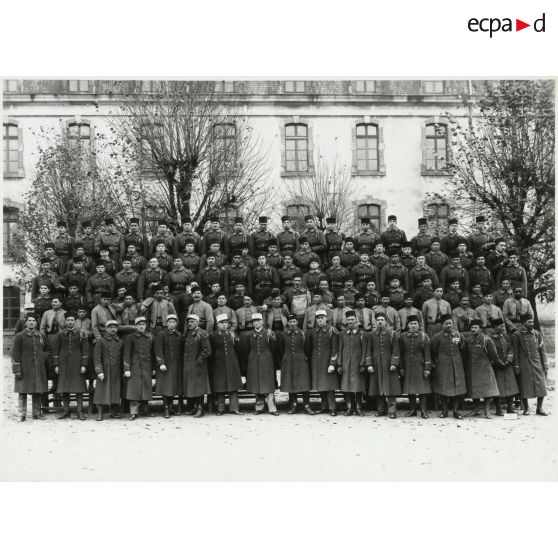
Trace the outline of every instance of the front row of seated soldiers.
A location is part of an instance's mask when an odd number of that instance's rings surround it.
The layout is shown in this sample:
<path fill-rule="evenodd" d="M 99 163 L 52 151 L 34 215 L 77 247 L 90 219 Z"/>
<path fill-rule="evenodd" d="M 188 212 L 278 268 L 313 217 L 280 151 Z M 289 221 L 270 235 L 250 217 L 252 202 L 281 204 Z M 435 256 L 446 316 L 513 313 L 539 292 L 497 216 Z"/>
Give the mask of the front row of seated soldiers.
<path fill-rule="evenodd" d="M 377 416 L 396 418 L 396 399 L 408 395 L 411 409 L 406 416 L 415 416 L 417 395 L 422 418 L 427 418 L 426 397 L 433 392 L 442 399 L 442 418 L 447 417 L 450 400 L 455 419 L 461 419 L 462 400 L 466 395 L 474 401 L 473 414 L 490 418 L 489 407 L 494 397 L 498 416 L 503 414 L 502 404 L 506 404 L 507 412 L 514 412 L 512 399 L 518 392 L 523 400 L 523 415 L 530 414 L 528 399 L 537 397 L 536 414 L 544 416 L 543 404 L 548 367 L 541 332 L 535 331 L 532 314 L 521 315 L 521 327 L 509 336 L 501 319 L 495 320 L 490 335 L 483 334 L 480 320 L 472 319 L 469 335 L 464 335 L 455 330 L 452 315 L 440 315 L 440 330 L 430 336 L 419 330 L 419 319 L 415 314 L 407 317 L 408 330 L 401 334 L 387 327 L 387 315 L 379 311 L 375 315 L 376 329 L 370 332 L 359 329 L 356 311 L 346 312 L 347 327 L 340 332 L 330 324 L 326 309 L 316 309 L 315 327 L 305 332 L 299 328 L 297 315 L 288 314 L 286 330 L 278 332 L 263 327 L 263 314 L 256 312 L 250 316 L 254 328 L 237 334 L 230 330 L 229 315 L 220 313 L 216 318 L 217 330 L 209 334 L 200 327 L 200 317 L 195 313 L 187 314 L 184 334 L 177 330 L 178 316 L 167 313 L 162 328 L 154 335 L 146 330 L 147 320 L 141 315 L 134 319 L 135 330 L 122 339 L 118 335 L 118 322 L 110 318 L 105 324 L 106 332 L 94 343 L 93 358 L 95 377 L 93 402 L 98 408 L 98 420 L 103 420 L 107 407 L 113 417 L 118 417 L 122 398 L 130 402 L 130 421 L 150 412 L 148 406 L 154 393 L 163 397 L 164 417 L 170 418 L 174 400 L 178 398 L 178 413 L 182 412 L 185 398 L 188 413 L 200 418 L 204 413 L 204 396 L 214 394 L 218 414 L 225 412 L 225 395 L 229 395 L 230 411 L 239 414 L 238 391 L 242 386 L 242 375 L 246 376 L 246 390 L 255 395 L 255 414 L 263 413 L 265 406 L 272 415 L 278 414 L 274 398 L 277 378 L 280 374 L 280 389 L 289 393 L 289 413 L 296 413 L 300 394 L 306 414 L 316 414 L 310 405 L 310 390 L 321 394 L 321 411 L 337 415 L 335 391 L 344 391 L 346 406 L 345 415 L 364 415 L 364 397 L 377 397 L 378 407 Z M 27 416 L 27 395 L 32 394 L 33 419 L 43 418 L 40 401 L 47 389 L 47 364 L 50 359 L 57 379 L 56 390 L 62 397 L 64 408 L 61 419 L 70 417 L 70 395 L 76 394 L 78 419 L 84 420 L 83 399 L 91 348 L 90 341 L 76 325 L 76 315 L 69 313 L 64 317 L 64 327 L 50 338 L 37 331 L 35 315 L 26 316 L 24 330 L 14 337 L 12 363 L 21 421 Z"/>

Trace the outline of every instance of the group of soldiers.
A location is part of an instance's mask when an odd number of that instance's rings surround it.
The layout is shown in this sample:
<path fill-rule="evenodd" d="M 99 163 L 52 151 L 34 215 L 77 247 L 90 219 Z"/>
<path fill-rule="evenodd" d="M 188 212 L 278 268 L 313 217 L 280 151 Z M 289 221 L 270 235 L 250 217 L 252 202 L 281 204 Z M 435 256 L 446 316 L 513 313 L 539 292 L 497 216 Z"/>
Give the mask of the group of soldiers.
<path fill-rule="evenodd" d="M 27 417 L 27 395 L 32 394 L 33 418 L 44 418 L 49 388 L 62 402 L 61 418 L 71 417 L 70 396 L 76 395 L 78 418 L 84 419 L 83 396 L 87 391 L 101 421 L 107 408 L 113 417 L 129 407 L 130 420 L 149 413 L 148 402 L 156 395 L 163 397 L 164 416 L 186 412 L 200 418 L 208 407 L 223 415 L 228 394 L 230 412 L 241 414 L 237 394 L 242 388 L 255 396 L 255 413 L 278 414 L 273 393 L 278 389 L 289 394 L 289 413 L 297 412 L 299 395 L 306 413 L 328 412 L 337 415 L 336 391 L 344 392 L 346 415 L 364 415 L 367 404 L 376 401 L 377 416 L 397 417 L 396 398 L 408 395 L 411 416 L 419 415 L 428 419 L 427 400 L 441 403 L 441 417 L 447 417 L 450 402 L 454 418 L 461 419 L 464 396 L 473 399 L 473 414 L 489 418 L 492 399 L 498 415 L 515 412 L 514 400 L 519 397 L 524 414 L 530 414 L 528 399 L 537 398 L 536 414 L 545 415 L 543 407 L 548 369 L 542 334 L 534 328 L 533 310 L 527 297 L 527 277 L 518 255 L 503 238 L 490 239 L 483 216 L 476 217 L 476 232 L 465 238 L 458 233 L 458 219 L 450 219 L 448 232 L 440 238 L 429 233 L 427 218 L 418 219 L 418 233 L 409 240 L 392 214 L 380 236 L 373 231 L 369 219 L 361 218 L 361 230 L 351 238 L 339 232 L 335 218 L 327 218 L 325 231 L 318 228 L 314 216 L 308 215 L 302 233 L 295 232 L 289 215 L 282 218 L 283 230 L 276 235 L 268 230 L 268 218 L 260 216 L 257 230 L 249 234 L 238 216 L 230 234 L 223 232 L 218 217 L 212 217 L 208 230 L 199 236 L 188 219 L 182 222 L 182 231 L 174 235 L 163 220 L 151 238 L 141 231 L 139 219 L 131 218 L 127 233 L 118 232 L 113 219 L 106 219 L 102 231 L 95 235 L 90 222 L 82 222 L 82 235 L 76 240 L 68 234 L 65 221 L 57 222 L 58 235 L 45 246 L 40 271 L 32 283 L 33 306 L 17 324 L 12 354 L 21 421 Z M 315 410 L 310 404 L 310 392 L 320 393 L 321 405 Z"/>

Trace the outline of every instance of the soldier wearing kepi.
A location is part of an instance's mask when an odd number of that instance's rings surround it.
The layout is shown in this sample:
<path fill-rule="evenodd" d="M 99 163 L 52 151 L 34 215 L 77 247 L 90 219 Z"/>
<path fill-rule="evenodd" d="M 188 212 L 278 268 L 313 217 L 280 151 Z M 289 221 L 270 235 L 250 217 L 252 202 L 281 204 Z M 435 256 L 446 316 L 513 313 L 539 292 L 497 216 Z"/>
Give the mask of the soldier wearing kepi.
<path fill-rule="evenodd" d="M 73 256 L 75 248 L 75 239 L 68 234 L 67 229 L 67 223 L 64 221 L 57 221 L 57 227 L 58 233 L 53 242 L 56 256 L 60 259 L 60 266 L 59 275 L 64 275 L 67 270 L 67 263 L 71 256 Z"/>
<path fill-rule="evenodd" d="M 388 218 L 388 228 L 380 235 L 380 239 L 384 246 L 386 254 L 390 256 L 395 253 L 400 253 L 402 247 L 407 241 L 406 235 L 404 231 L 398 228 L 397 223 L 397 217 L 391 214 Z"/>
<path fill-rule="evenodd" d="M 493 340 L 481 332 L 481 327 L 482 323 L 480 319 L 475 319 L 470 322 L 472 335 L 466 340 L 468 371 L 468 391 L 469 395 L 473 400 L 474 406 L 473 415 L 478 416 L 481 414 L 479 408 L 480 402 L 480 398 L 483 398 L 484 406 L 483 417 L 488 419 L 491 418 L 490 413 L 490 408 L 491 398 L 500 396 L 494 372 L 491 363 L 498 360 L 498 355 Z"/>
<path fill-rule="evenodd" d="M 94 346 L 94 364 L 97 381 L 96 380 L 93 402 L 98 408 L 97 422 L 103 420 L 105 406 L 108 406 L 112 417 L 119 418 L 119 407 L 121 400 L 121 390 L 122 368 L 121 360 L 123 344 L 117 334 L 118 328 L 118 324 L 116 320 L 109 320 L 106 324 L 106 332 L 105 336 L 99 339 Z"/>
<path fill-rule="evenodd" d="M 277 236 L 277 240 L 280 253 L 284 256 L 288 255 L 292 256 L 299 248 L 298 242 L 299 236 L 298 232 L 293 230 L 291 220 L 289 216 L 283 216 L 281 219 L 283 226 L 283 230 Z"/>
<path fill-rule="evenodd" d="M 58 378 L 56 392 L 61 395 L 64 411 L 58 418 L 65 419 L 71 417 L 70 404 L 70 394 L 76 394 L 78 420 L 83 420 L 87 419 L 83 413 L 83 393 L 87 391 L 86 380 L 87 367 L 89 360 L 89 345 L 86 334 L 75 327 L 77 315 L 68 313 L 65 317 L 65 328 L 54 336 L 52 347 L 52 356 L 54 371 Z"/>
<path fill-rule="evenodd" d="M 168 314 L 166 318 L 166 329 L 159 332 L 155 339 L 154 346 L 156 365 L 156 379 L 155 394 L 163 397 L 164 413 L 164 418 L 170 418 L 172 408 L 173 398 L 182 392 L 182 352 L 181 333 L 177 330 L 178 322 L 178 318 L 176 314 Z M 180 399 L 178 413 L 182 413 L 182 405 Z"/>
<path fill-rule="evenodd" d="M 252 313 L 253 330 L 245 335 L 243 340 L 245 345 L 243 350 L 247 357 L 247 374 L 246 391 L 256 394 L 255 415 L 262 414 L 266 403 L 270 414 L 277 416 L 279 415 L 275 405 L 274 393 L 276 382 L 276 374 L 279 368 L 277 356 L 277 342 L 273 332 L 263 328 L 263 317 L 261 313 Z"/>
<path fill-rule="evenodd" d="M 48 390 L 46 367 L 47 354 L 50 350 L 50 346 L 46 337 L 36 331 L 37 322 L 33 314 L 27 314 L 24 331 L 15 335 L 12 350 L 12 371 L 14 375 L 14 390 L 18 395 L 18 409 L 20 421 L 25 421 L 27 413 L 27 395 L 32 394 L 32 413 L 33 419 L 44 419 L 41 409 L 41 398 Z"/>
<path fill-rule="evenodd" d="M 217 408 L 216 414 L 220 416 L 225 413 L 225 395 L 229 394 L 229 411 L 237 415 L 242 415 L 239 406 L 238 390 L 242 389 L 242 380 L 238 357 L 239 341 L 233 332 L 229 330 L 230 321 L 228 314 L 218 314 L 216 318 L 217 330 L 208 337 L 211 347 L 211 354 L 208 363 L 211 390 L 214 395 Z"/>
<path fill-rule="evenodd" d="M 412 252 L 415 257 L 421 256 L 425 256 L 429 252 L 432 240 L 432 235 L 428 231 L 428 220 L 426 217 L 418 218 L 418 225 L 419 231 L 417 235 L 412 238 L 410 242 L 412 247 Z"/>
<path fill-rule="evenodd" d="M 130 402 L 130 415 L 129 420 L 135 420 L 138 416 L 141 405 L 144 415 L 152 416 L 149 412 L 148 403 L 152 398 L 153 391 L 152 380 L 155 373 L 155 364 L 153 360 L 153 345 L 154 339 L 152 335 L 146 331 L 146 317 L 140 316 L 135 319 L 136 331 L 125 338 L 123 356 L 124 375 L 126 379 L 125 390 L 125 396 Z"/>
<path fill-rule="evenodd" d="M 310 373 L 308 365 L 308 360 L 305 351 L 305 335 L 302 330 L 298 328 L 296 315 L 291 314 L 287 316 L 287 330 L 278 334 L 279 355 L 281 356 L 281 390 L 289 393 L 289 414 L 293 414 L 297 412 L 297 398 L 299 393 L 302 393 L 304 409 L 305 413 L 311 415 L 315 414 L 310 405 L 310 396 L 309 392 L 311 387 Z"/>
<path fill-rule="evenodd" d="M 197 314 L 192 313 L 187 316 L 187 327 L 183 337 L 184 342 L 183 361 L 183 393 L 187 398 L 195 419 L 204 416 L 204 396 L 211 394 L 207 361 L 211 354 L 211 345 L 209 339 L 208 333 L 199 326 L 200 319 Z"/>
<path fill-rule="evenodd" d="M 465 348 L 465 338 L 456 331 L 452 331 L 453 323 L 451 314 L 444 314 L 439 318 L 443 329 L 431 337 L 431 356 L 433 373 L 431 379 L 433 392 L 440 395 L 442 404 L 442 411 L 439 418 L 446 418 L 448 414 L 448 399 L 453 398 L 453 416 L 457 419 L 463 419 L 460 409 L 462 400 L 467 390 L 462 352 Z"/>
<path fill-rule="evenodd" d="M 521 316 L 521 328 L 514 332 L 512 339 L 514 358 L 514 371 L 519 374 L 519 385 L 523 406 L 523 415 L 530 415 L 528 398 L 537 397 L 536 415 L 544 416 L 548 415 L 543 409 L 543 402 L 547 392 L 548 363 L 542 334 L 534 329 L 533 313 L 526 313 Z"/>
<path fill-rule="evenodd" d="M 344 234 L 336 230 L 336 224 L 337 222 L 335 217 L 328 217 L 326 220 L 326 226 L 325 237 L 327 248 L 327 259 L 326 257 L 324 263 L 326 267 L 331 264 L 333 256 L 339 255 L 342 250 L 344 238 Z"/>
<path fill-rule="evenodd" d="M 336 371 L 339 343 L 339 335 L 336 329 L 327 323 L 327 312 L 322 309 L 316 311 L 316 327 L 308 331 L 306 337 L 306 352 L 310 359 L 310 366 L 312 391 L 320 392 L 321 398 L 321 412 L 329 412 L 331 416 L 337 416 L 335 393 L 340 387 L 340 379 Z"/>
<path fill-rule="evenodd" d="M 346 312 L 347 328 L 339 334 L 338 372 L 341 376 L 341 389 L 344 393 L 347 406 L 344 416 L 350 416 L 355 412 L 360 416 L 364 416 L 363 404 L 362 399 L 366 389 L 366 380 L 365 373 L 372 371 L 370 352 L 368 348 L 368 337 L 363 331 L 359 330 L 354 310 Z"/>
<path fill-rule="evenodd" d="M 371 363 L 370 370 L 371 374 L 368 395 L 378 397 L 378 409 L 376 416 L 388 416 L 392 419 L 396 419 L 396 397 L 401 395 L 401 384 L 399 376 L 399 334 L 387 328 L 386 315 L 378 311 L 375 316 L 377 328 L 368 336 L 368 357 Z"/>
<path fill-rule="evenodd" d="M 495 399 L 496 409 L 496 416 L 504 416 L 501 405 L 505 400 L 507 407 L 507 413 L 514 413 L 513 399 L 515 395 L 519 393 L 519 390 L 513 368 L 513 363 L 514 359 L 511 338 L 506 332 L 506 327 L 503 319 L 497 319 L 493 321 L 493 329 L 490 337 L 495 345 L 498 356 L 498 359 L 493 364 L 500 397 Z"/>
<path fill-rule="evenodd" d="M 430 418 L 426 410 L 427 395 L 432 393 L 430 378 L 431 361 L 430 352 L 430 341 L 427 335 L 419 330 L 419 316 L 414 315 L 407 317 L 408 330 L 399 337 L 400 359 L 400 370 L 403 376 L 402 387 L 402 392 L 409 397 L 410 410 L 405 416 L 411 417 L 417 415 L 416 404 L 416 394 L 419 397 L 421 416 L 424 419 Z"/>

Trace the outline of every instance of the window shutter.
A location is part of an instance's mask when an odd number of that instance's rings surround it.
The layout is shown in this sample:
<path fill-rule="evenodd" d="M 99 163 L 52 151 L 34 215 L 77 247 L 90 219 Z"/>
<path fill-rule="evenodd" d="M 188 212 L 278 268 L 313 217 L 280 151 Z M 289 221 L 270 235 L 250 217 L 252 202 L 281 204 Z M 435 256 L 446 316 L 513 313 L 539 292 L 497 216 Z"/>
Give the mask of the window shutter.
<path fill-rule="evenodd" d="M 426 124 L 422 127 L 421 134 L 422 157 L 421 173 L 424 174 L 427 172 L 427 159 L 426 144 L 427 146 L 426 137 Z"/>
<path fill-rule="evenodd" d="M 352 140 L 352 170 L 353 174 L 356 174 L 358 170 L 357 161 L 357 149 L 356 136 L 357 124 L 359 123 L 355 123 L 352 128 L 351 134 Z"/>
<path fill-rule="evenodd" d="M 17 130 L 18 134 L 18 158 L 19 176 L 24 177 L 23 154 L 23 130 L 21 126 L 18 126 Z"/>

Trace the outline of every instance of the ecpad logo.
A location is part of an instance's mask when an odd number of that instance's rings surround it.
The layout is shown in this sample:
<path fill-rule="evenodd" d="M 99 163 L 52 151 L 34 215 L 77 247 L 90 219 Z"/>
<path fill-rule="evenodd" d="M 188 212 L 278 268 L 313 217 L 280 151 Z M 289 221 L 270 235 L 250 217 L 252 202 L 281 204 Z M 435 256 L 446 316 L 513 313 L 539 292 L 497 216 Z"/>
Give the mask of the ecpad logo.
<path fill-rule="evenodd" d="M 488 32 L 491 39 L 495 32 L 513 32 L 514 30 L 512 22 L 512 18 L 480 18 L 482 19 L 472 18 L 468 20 L 468 30 L 472 32 Z M 535 32 L 545 32 L 545 13 L 543 13 L 541 17 L 535 20 L 532 27 Z M 515 21 L 515 31 L 520 31 L 532 26 L 530 24 L 516 18 Z"/>

